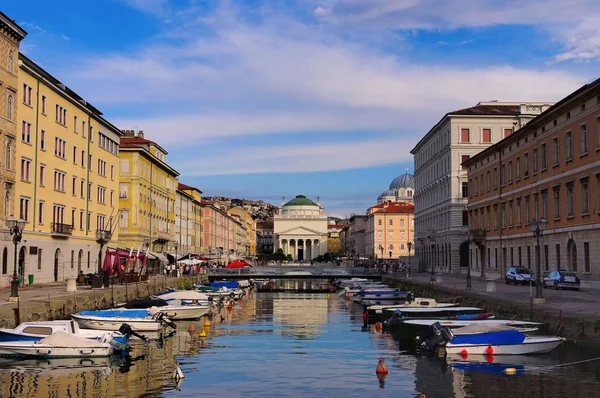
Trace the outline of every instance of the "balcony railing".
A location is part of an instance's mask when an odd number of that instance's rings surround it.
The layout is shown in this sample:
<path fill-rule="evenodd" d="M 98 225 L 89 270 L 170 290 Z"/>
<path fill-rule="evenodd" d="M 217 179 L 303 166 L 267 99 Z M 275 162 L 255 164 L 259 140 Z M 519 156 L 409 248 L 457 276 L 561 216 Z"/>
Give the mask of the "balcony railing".
<path fill-rule="evenodd" d="M 73 227 L 71 224 L 56 223 L 52 223 L 51 226 L 52 235 L 59 236 L 68 236 L 72 235 Z"/>

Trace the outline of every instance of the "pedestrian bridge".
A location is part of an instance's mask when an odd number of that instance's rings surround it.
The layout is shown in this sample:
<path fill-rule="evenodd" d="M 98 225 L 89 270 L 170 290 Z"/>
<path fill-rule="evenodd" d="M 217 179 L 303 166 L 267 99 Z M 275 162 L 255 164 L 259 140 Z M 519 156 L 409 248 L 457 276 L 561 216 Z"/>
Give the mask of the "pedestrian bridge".
<path fill-rule="evenodd" d="M 357 268 L 349 267 L 349 268 L 333 266 L 265 266 L 263 267 L 252 267 L 236 269 L 216 268 L 211 268 L 207 269 L 207 275 L 210 281 L 219 280 L 258 279 L 349 279 L 354 278 L 381 279 L 381 275 L 375 269 Z"/>

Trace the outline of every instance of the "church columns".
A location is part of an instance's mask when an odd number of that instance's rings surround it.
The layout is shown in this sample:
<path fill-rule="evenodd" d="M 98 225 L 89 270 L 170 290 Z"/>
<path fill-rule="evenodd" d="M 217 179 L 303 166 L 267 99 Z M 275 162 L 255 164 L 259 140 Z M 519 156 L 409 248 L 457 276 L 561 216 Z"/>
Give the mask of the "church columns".
<path fill-rule="evenodd" d="M 303 260 L 307 260 L 306 242 L 306 239 L 303 239 L 302 242 L 303 256 Z"/>

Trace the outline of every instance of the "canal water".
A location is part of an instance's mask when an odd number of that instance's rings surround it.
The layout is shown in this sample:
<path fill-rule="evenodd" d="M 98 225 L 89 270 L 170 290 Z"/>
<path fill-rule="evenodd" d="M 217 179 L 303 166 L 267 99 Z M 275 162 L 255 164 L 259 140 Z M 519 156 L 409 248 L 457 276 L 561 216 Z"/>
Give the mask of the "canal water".
<path fill-rule="evenodd" d="M 201 322 L 194 322 L 195 331 L 187 333 L 190 323 L 179 323 L 177 334 L 163 341 L 135 344 L 130 358 L 107 360 L 0 361 L 0 396 L 6 397 L 193 397 L 208 395 L 219 397 L 376 397 L 484 397 L 489 398 L 510 396 L 555 398 L 600 396 L 600 361 L 573 363 L 600 356 L 595 349 L 567 345 L 548 356 L 500 360 L 480 358 L 477 363 L 449 363 L 438 358 L 418 355 L 400 348 L 391 336 L 376 331 L 374 324 L 364 329 L 360 309 L 332 294 L 257 293 L 248 297 L 230 311 L 225 309 L 213 321 L 211 326 L 203 328 Z M 377 378 L 375 372 L 379 356 L 384 358 L 390 373 L 382 384 Z M 177 383 L 170 378 L 178 362 L 186 378 Z M 502 370 L 507 367 L 516 367 L 517 375 L 506 375 Z"/>

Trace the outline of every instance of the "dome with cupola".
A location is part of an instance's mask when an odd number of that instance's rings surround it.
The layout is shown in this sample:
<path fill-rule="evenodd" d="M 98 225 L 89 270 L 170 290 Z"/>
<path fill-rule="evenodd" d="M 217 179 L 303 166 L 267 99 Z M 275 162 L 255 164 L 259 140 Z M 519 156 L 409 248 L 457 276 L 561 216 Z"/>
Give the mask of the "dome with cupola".
<path fill-rule="evenodd" d="M 414 176 L 407 172 L 395 178 L 390 184 L 388 189 L 383 192 L 378 198 L 378 203 L 391 202 L 413 202 L 414 191 L 415 189 L 414 180 Z"/>
<path fill-rule="evenodd" d="M 297 195 L 296 197 L 288 201 L 287 203 L 283 204 L 284 207 L 295 206 L 320 206 L 314 202 L 310 199 L 303 195 Z"/>

